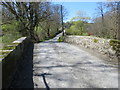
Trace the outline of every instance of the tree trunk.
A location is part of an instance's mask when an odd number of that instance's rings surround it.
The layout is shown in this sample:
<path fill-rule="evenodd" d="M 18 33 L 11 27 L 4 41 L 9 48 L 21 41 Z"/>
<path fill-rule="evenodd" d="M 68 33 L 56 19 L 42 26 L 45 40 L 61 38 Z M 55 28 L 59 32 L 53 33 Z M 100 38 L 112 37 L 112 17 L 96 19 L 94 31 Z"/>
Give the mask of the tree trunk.
<path fill-rule="evenodd" d="M 117 39 L 120 40 L 120 0 L 117 4 L 117 22 L 118 20 L 117 24 L 118 22 L 117 27 Z"/>
<path fill-rule="evenodd" d="M 47 33 L 49 39 L 50 36 L 50 30 L 51 29 L 47 28 Z"/>

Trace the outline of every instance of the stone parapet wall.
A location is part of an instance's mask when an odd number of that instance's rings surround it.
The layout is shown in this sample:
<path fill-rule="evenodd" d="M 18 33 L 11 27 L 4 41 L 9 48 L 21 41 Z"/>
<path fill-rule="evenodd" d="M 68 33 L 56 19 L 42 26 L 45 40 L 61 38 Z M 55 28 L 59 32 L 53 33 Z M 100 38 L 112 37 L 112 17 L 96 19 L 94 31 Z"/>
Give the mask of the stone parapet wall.
<path fill-rule="evenodd" d="M 91 50 L 93 50 L 97 52 L 107 56 L 111 58 L 109 59 L 116 60 L 117 60 L 116 52 L 117 51 L 113 50 L 112 46 L 110 46 L 110 40 L 112 39 L 106 39 L 90 36 L 78 36 L 73 35 L 69 36 L 66 36 L 64 40 L 65 42 L 73 44 L 87 48 Z"/>
<path fill-rule="evenodd" d="M 13 42 L 13 46 L 15 44 L 17 44 L 14 49 L 10 50 L 10 53 L 6 56 L 3 58 L 1 62 L 2 62 L 2 88 L 8 88 L 9 87 L 11 82 L 12 82 L 15 72 L 16 72 L 19 65 L 23 59 L 24 52 L 29 44 L 30 44 L 31 40 L 30 42 L 30 38 L 24 37 L 21 38 Z"/>

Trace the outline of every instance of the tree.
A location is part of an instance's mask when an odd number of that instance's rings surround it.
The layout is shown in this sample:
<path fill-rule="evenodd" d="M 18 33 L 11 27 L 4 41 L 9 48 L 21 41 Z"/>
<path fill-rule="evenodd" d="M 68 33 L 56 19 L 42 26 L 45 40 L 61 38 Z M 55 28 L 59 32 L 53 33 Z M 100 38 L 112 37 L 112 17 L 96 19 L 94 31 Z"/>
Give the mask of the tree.
<path fill-rule="evenodd" d="M 101 2 L 96 3 L 98 4 L 97 11 L 98 9 L 98 14 L 102 15 L 101 16 L 102 21 L 101 24 L 101 31 L 100 31 L 102 36 L 104 36 L 106 32 L 104 31 L 106 31 L 106 27 L 104 17 L 105 9 L 104 11 L 105 7 L 105 3 Z"/>
<path fill-rule="evenodd" d="M 116 18 L 114 20 L 116 29 L 115 27 L 115 31 L 116 35 L 115 34 L 116 39 L 120 40 L 120 1 L 115 1 L 113 2 L 108 2 L 106 5 L 106 6 L 109 10 L 109 13 L 110 11 L 112 15 L 113 13 L 113 17 Z"/>
<path fill-rule="evenodd" d="M 102 18 L 102 22 L 104 23 L 104 4 L 105 3 L 101 2 L 96 3 L 99 5 L 97 9 L 98 9 L 98 13 L 100 14 Z"/>
<path fill-rule="evenodd" d="M 120 26 L 120 15 L 119 17 L 120 13 L 120 9 L 119 6 L 120 8 L 119 2 L 108 2 L 104 3 L 98 3 L 99 10 L 98 8 L 97 10 L 99 11 L 97 11 L 99 15 L 99 16 L 98 18 L 98 14 L 96 18 L 94 18 L 94 23 L 90 25 L 89 29 L 90 28 L 91 28 L 91 32 L 95 34 L 94 35 L 105 38 L 117 39 L 120 38 L 118 34 L 120 34 L 119 28 Z"/>
<path fill-rule="evenodd" d="M 61 18 L 61 10 L 60 5 L 53 5 L 53 13 L 54 13 L 52 17 L 54 25 L 55 28 L 56 26 L 56 29 L 59 33 L 59 29 L 61 26 L 61 21 L 62 23 Z M 64 11 L 64 8 L 63 9 Z M 63 16 L 63 18 L 64 18 L 64 17 Z"/>
<path fill-rule="evenodd" d="M 46 38 L 46 37 L 48 38 L 55 35 L 59 30 L 59 29 L 61 26 L 61 20 L 60 9 L 60 5 L 55 5 L 49 2 L 15 2 L 17 1 L 11 2 L 4 2 L 6 1 L 2 2 L 2 6 L 14 16 L 14 17 L 20 24 L 24 29 L 23 30 L 22 28 L 20 32 L 22 32 L 23 36 L 30 36 L 33 41 L 40 41 L 38 40 L 42 37 L 39 35 L 42 35 L 42 36 Z M 66 13 L 64 7 L 63 10 L 63 14 L 64 18 Z M 43 33 L 41 34 L 40 33 L 40 32 Z M 38 33 L 39 31 L 39 34 Z"/>
<path fill-rule="evenodd" d="M 117 36 L 119 37 L 116 39 L 120 40 L 120 2 L 119 0 L 117 7 L 118 19 L 118 31 L 116 32 L 118 32 Z"/>
<path fill-rule="evenodd" d="M 14 15 L 13 14 L 9 12 L 9 9 L 8 11 L 5 7 L 4 9 L 1 5 L 2 9 L 1 12 L 2 10 L 2 15 L 1 13 L 2 17 L 2 24 L 9 23 L 10 23 L 11 20 L 15 19 Z"/>
<path fill-rule="evenodd" d="M 31 39 L 35 41 L 39 41 L 39 39 L 36 33 L 35 34 L 35 29 L 34 31 L 35 27 L 37 27 L 39 23 L 39 22 L 43 21 L 50 15 L 48 14 L 47 13 L 47 12 L 45 8 L 47 8 L 43 5 L 47 5 L 47 2 L 17 2 L 13 1 L 15 2 L 2 2 L 2 5 L 7 9 L 15 16 L 17 21 L 18 21 L 24 26 L 25 30 L 21 31 L 24 32 L 22 33 L 26 35 L 26 34 L 31 37 Z"/>
<path fill-rule="evenodd" d="M 83 11 L 77 11 L 76 15 L 77 14 L 78 15 L 74 17 L 70 20 L 73 21 L 83 21 L 88 22 L 86 21 L 90 20 L 90 17 L 87 17 L 85 12 Z"/>

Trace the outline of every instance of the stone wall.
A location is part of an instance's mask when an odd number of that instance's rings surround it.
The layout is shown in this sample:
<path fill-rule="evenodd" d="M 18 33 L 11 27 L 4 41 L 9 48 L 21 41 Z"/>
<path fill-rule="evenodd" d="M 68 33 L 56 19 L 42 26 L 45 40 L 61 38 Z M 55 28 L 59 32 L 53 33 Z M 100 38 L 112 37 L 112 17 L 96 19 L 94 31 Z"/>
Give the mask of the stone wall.
<path fill-rule="evenodd" d="M 16 45 L 14 49 L 10 51 L 10 53 L 6 56 L 3 58 L 1 62 L 2 62 L 2 88 L 8 88 L 9 87 L 11 82 L 12 82 L 14 75 L 17 70 L 18 67 L 22 60 L 23 54 L 24 56 L 24 51 L 25 51 L 27 47 L 30 42 L 30 38 L 23 37 L 13 42 L 13 45 Z M 11 48 L 11 45 L 10 46 Z"/>
<path fill-rule="evenodd" d="M 110 43 L 110 39 L 106 39 L 90 36 L 76 36 L 72 35 L 70 36 L 66 36 L 64 41 L 69 43 L 77 45 L 83 47 L 87 48 L 91 50 L 95 50 L 93 51 L 103 54 L 101 55 L 105 55 L 109 57 L 111 58 L 109 59 L 116 60 L 117 60 L 116 52 L 117 51 L 113 50 L 112 45 L 111 47 L 109 41 Z"/>

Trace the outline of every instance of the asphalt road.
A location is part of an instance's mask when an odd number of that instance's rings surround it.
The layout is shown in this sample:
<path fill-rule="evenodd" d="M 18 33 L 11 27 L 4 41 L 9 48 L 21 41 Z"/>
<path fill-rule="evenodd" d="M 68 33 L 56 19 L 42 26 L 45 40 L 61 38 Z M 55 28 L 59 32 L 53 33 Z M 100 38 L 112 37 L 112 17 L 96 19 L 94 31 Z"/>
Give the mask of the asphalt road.
<path fill-rule="evenodd" d="M 71 45 L 67 43 L 61 42 L 57 42 L 57 40 L 61 34 L 59 34 L 54 38 L 48 41 L 43 42 L 41 43 L 37 43 L 34 45 L 33 60 L 33 78 L 34 88 L 76 88 L 118 88 L 118 67 L 119 66 L 110 64 L 103 60 L 98 58 L 92 54 L 85 51 L 73 45 Z"/>

